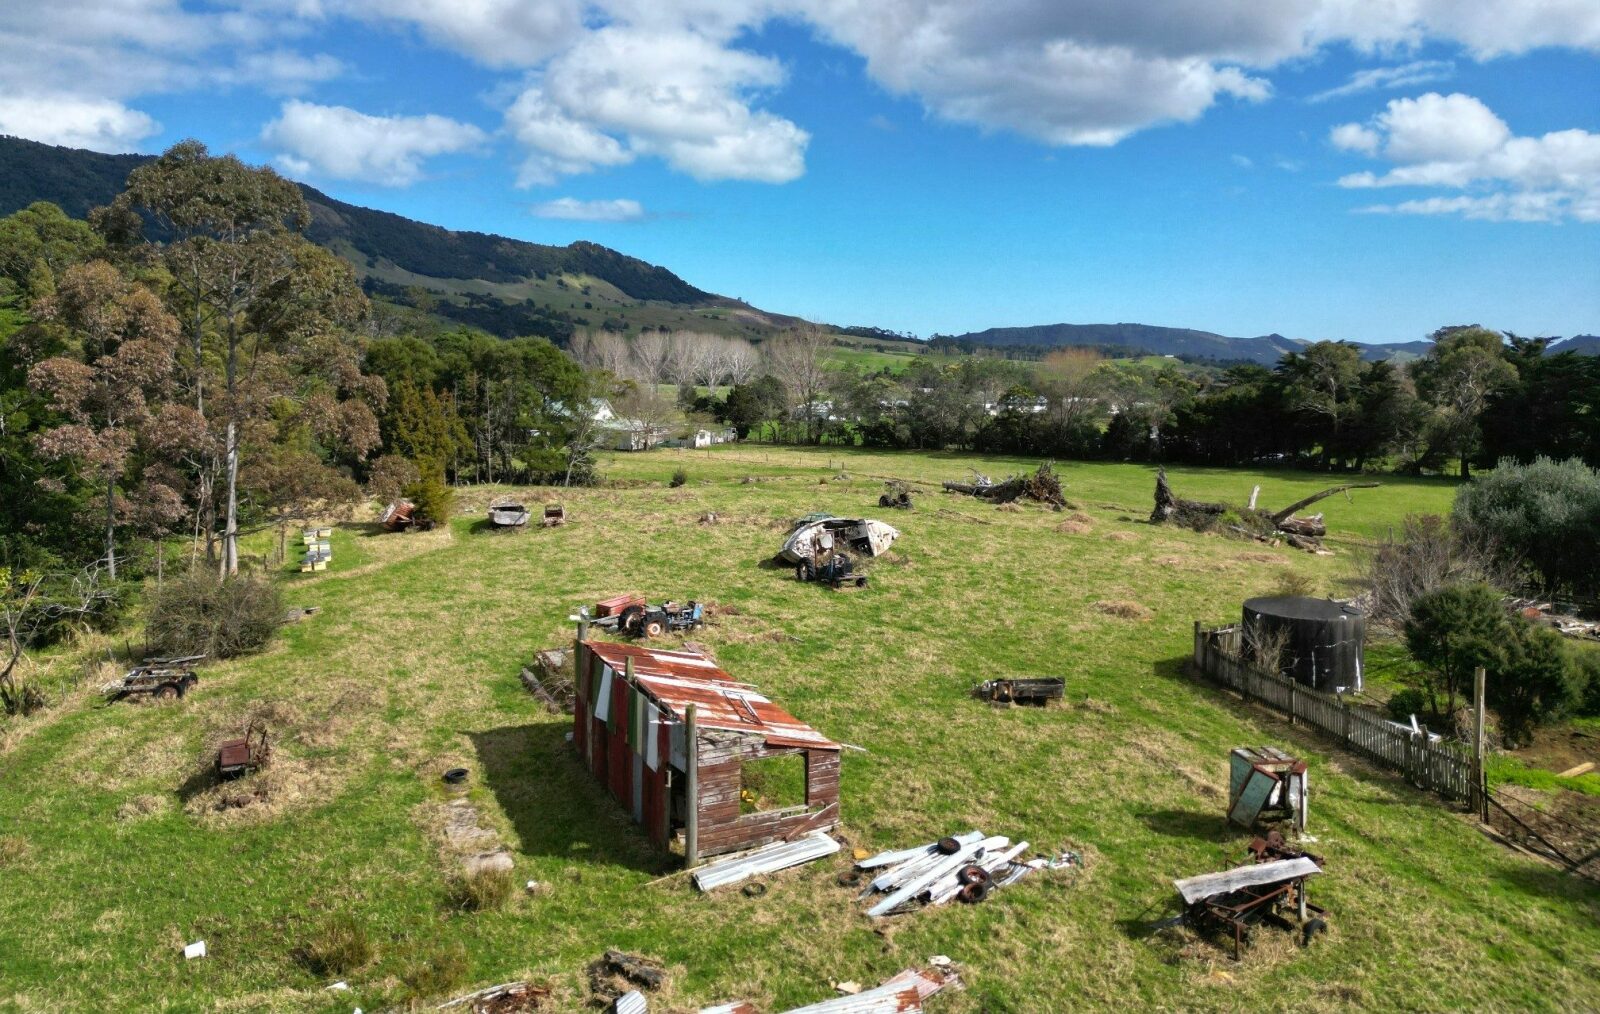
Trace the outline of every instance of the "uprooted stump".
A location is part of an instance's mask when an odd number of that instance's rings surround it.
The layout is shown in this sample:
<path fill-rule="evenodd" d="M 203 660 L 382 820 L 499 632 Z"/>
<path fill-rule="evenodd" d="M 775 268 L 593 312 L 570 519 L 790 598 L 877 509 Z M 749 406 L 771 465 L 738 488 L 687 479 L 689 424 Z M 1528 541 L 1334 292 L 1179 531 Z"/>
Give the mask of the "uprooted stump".
<path fill-rule="evenodd" d="M 1007 504 L 1025 498 L 1050 506 L 1057 510 L 1064 508 L 1066 503 L 1059 479 L 1050 461 L 1040 465 L 1034 473 L 1026 475 L 1014 475 L 1000 483 L 993 483 L 978 475 L 973 483 L 945 482 L 941 485 L 946 491 L 971 495 L 996 504 Z"/>
<path fill-rule="evenodd" d="M 591 989 L 597 999 L 608 1002 L 635 988 L 650 990 L 659 989 L 665 982 L 665 974 L 659 964 L 646 958 L 613 950 L 606 950 L 600 958 L 589 965 L 587 971 Z"/>
<path fill-rule="evenodd" d="M 1322 514 L 1301 518 L 1294 517 L 1295 513 L 1327 497 L 1354 489 L 1379 487 L 1377 482 L 1341 484 L 1316 493 L 1275 512 L 1255 507 L 1254 493 L 1248 506 L 1185 499 L 1175 496 L 1164 472 L 1162 468 L 1158 473 L 1150 522 L 1154 524 L 1173 523 L 1201 532 L 1223 531 L 1236 536 L 1263 542 L 1275 542 L 1281 536 L 1293 547 L 1320 555 L 1329 554 L 1321 541 L 1327 530 Z"/>

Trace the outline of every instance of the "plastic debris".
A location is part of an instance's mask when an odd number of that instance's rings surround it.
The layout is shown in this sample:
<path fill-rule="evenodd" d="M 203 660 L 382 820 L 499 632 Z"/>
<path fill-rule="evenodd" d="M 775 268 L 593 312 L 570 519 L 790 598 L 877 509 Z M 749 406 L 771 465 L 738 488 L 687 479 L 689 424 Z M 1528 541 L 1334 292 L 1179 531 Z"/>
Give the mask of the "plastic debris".
<path fill-rule="evenodd" d="M 205 957 L 207 953 L 206 941 L 202 940 L 187 945 L 183 948 L 183 952 L 185 959 L 193 959 Z"/>

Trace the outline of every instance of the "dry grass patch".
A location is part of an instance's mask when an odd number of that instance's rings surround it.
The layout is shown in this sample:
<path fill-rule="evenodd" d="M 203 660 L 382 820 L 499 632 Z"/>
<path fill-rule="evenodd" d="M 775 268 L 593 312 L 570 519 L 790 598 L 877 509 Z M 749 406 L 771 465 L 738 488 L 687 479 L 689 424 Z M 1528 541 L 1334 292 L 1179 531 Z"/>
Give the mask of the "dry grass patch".
<path fill-rule="evenodd" d="M 164 813 L 170 809 L 173 801 L 170 796 L 155 794 L 144 794 L 127 799 L 120 805 L 115 813 L 115 818 L 118 822 L 131 823 Z"/>
<path fill-rule="evenodd" d="M 267 767 L 234 780 L 214 783 L 189 797 L 183 809 L 201 825 L 214 830 L 229 830 L 258 825 L 277 819 L 289 811 L 312 808 L 327 803 L 335 797 L 345 779 L 344 773 L 333 763 L 312 763 L 304 759 L 275 756 Z M 206 760 L 206 767 L 199 774 L 202 779 L 213 779 L 214 750 Z"/>
<path fill-rule="evenodd" d="M 1119 531 L 1110 533 L 1105 537 L 1110 541 L 1125 543 L 1137 541 L 1139 537 L 1136 533 Z"/>
<path fill-rule="evenodd" d="M 1103 600 L 1092 603 L 1092 607 L 1102 613 L 1119 618 L 1138 621 L 1145 621 L 1150 619 L 1154 614 L 1153 610 L 1137 602 L 1129 600 Z"/>
<path fill-rule="evenodd" d="M 1246 562 L 1261 563 L 1285 564 L 1289 562 L 1286 556 L 1282 554 L 1261 552 L 1247 552 L 1236 555 L 1235 559 Z"/>
<path fill-rule="evenodd" d="M 1086 534 L 1092 530 L 1092 526 L 1086 522 L 1068 519 L 1054 526 L 1054 531 L 1065 534 L 1076 535 Z"/>

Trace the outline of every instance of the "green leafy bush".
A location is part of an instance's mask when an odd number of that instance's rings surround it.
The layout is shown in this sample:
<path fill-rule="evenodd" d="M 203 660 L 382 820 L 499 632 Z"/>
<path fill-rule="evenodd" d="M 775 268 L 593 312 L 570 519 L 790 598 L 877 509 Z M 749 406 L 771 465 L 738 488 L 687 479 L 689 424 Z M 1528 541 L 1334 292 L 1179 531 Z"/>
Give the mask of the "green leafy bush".
<path fill-rule="evenodd" d="M 216 659 L 251 653 L 265 647 L 284 620 L 285 610 L 278 587 L 265 577 L 236 577 L 222 582 L 209 573 L 197 572 L 166 582 L 148 606 L 146 622 L 147 638 L 155 654 L 166 655 L 204 654 Z"/>
<path fill-rule="evenodd" d="M 419 480 L 406 488 L 405 495 L 416 506 L 414 517 L 432 524 L 442 524 L 448 521 L 454 510 L 454 491 L 445 481 L 443 476 L 438 470 L 431 470 Z"/>
<path fill-rule="evenodd" d="M 1421 689 L 1408 687 L 1394 693 L 1387 703 L 1389 714 L 1395 721 L 1406 722 L 1413 714 L 1425 714 L 1428 709 L 1428 697 Z"/>
<path fill-rule="evenodd" d="M 669 484 L 670 487 L 675 488 L 685 485 L 689 480 L 689 476 L 685 468 L 679 466 L 672 474 Z"/>
<path fill-rule="evenodd" d="M 1494 471 L 1459 489 L 1455 501 L 1454 520 L 1466 535 L 1489 546 L 1500 558 L 1525 569 L 1548 593 L 1567 592 L 1588 596 L 1600 588 L 1600 472 L 1575 459 L 1559 462 L 1542 456 L 1527 465 L 1503 459 Z"/>

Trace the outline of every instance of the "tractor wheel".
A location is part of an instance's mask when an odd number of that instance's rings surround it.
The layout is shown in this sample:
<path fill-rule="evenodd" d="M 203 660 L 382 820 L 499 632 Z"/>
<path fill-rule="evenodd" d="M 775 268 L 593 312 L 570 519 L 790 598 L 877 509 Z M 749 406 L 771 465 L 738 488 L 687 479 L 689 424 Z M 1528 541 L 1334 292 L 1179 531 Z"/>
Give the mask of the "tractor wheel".
<path fill-rule="evenodd" d="M 160 686 L 154 691 L 154 695 L 157 700 L 164 702 L 177 699 L 182 695 L 178 688 L 175 684 L 167 683 Z"/>
<path fill-rule="evenodd" d="M 814 566 L 808 561 L 803 561 L 796 566 L 795 576 L 797 581 L 804 582 L 808 582 L 814 580 L 816 575 Z"/>
<path fill-rule="evenodd" d="M 642 606 L 634 605 L 624 609 L 620 616 L 618 630 L 622 633 L 629 636 L 638 636 L 642 628 L 644 616 L 644 610 Z"/>
<path fill-rule="evenodd" d="M 975 864 L 970 864 L 958 870 L 957 879 L 963 884 L 986 883 L 991 879 L 989 873 L 982 866 Z"/>
<path fill-rule="evenodd" d="M 879 501 L 879 506 L 883 508 L 889 508 L 894 506 L 894 502 L 890 496 L 886 494 L 880 496 Z"/>
<path fill-rule="evenodd" d="M 987 898 L 990 890 L 990 884 L 986 881 L 980 881 L 967 884 L 961 888 L 957 896 L 963 903 L 974 904 L 981 902 Z"/>
<path fill-rule="evenodd" d="M 653 616 L 644 620 L 642 629 L 644 638 L 656 638 L 662 636 L 665 632 L 666 627 L 665 622 L 662 618 Z"/>

